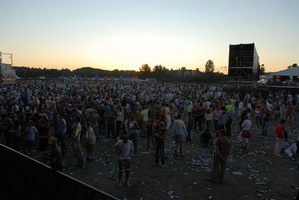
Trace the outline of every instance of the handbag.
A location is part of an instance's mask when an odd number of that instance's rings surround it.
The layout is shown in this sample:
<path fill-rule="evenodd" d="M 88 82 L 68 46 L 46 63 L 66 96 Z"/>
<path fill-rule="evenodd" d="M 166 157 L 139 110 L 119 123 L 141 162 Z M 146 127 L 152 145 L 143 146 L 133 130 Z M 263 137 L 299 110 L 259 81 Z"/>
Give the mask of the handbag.
<path fill-rule="evenodd" d="M 243 130 L 242 133 L 242 137 L 247 138 L 249 138 L 251 135 L 249 131 L 250 130 Z"/>

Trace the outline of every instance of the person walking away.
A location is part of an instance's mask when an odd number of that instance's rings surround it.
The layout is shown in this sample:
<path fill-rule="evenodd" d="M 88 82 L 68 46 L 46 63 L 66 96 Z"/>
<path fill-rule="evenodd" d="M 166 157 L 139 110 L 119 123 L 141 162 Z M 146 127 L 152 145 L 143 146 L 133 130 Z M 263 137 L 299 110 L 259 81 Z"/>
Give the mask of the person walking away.
<path fill-rule="evenodd" d="M 187 131 L 185 124 L 183 120 L 181 120 L 181 115 L 179 114 L 178 113 L 177 118 L 174 122 L 173 126 L 173 130 L 172 131 L 174 136 L 175 142 L 175 155 L 178 156 L 183 156 L 183 137 L 187 135 L 188 134 Z"/>
<path fill-rule="evenodd" d="M 221 130 L 216 132 L 216 138 L 214 142 L 214 150 L 213 155 L 214 153 L 213 160 L 213 166 L 212 175 L 211 179 L 209 179 L 207 180 L 213 183 L 216 183 L 217 178 L 219 182 L 219 183 L 223 184 L 227 182 L 224 180 L 225 176 L 226 167 L 227 163 L 227 159 L 231 151 L 231 146 L 230 141 L 225 135 L 225 131 Z M 220 171 L 219 169 L 220 166 Z"/>
<path fill-rule="evenodd" d="M 125 170 L 125 184 L 126 186 L 130 186 L 129 180 L 131 161 L 131 154 L 133 151 L 134 150 L 132 141 L 130 140 L 128 140 L 128 135 L 124 134 L 122 137 L 122 139 L 118 140 L 116 144 L 115 145 L 115 150 L 118 156 L 119 173 L 118 174 L 118 187 L 120 187 L 122 186 L 122 182 L 123 170 Z"/>
<path fill-rule="evenodd" d="M 284 122 L 285 124 L 285 119 L 281 119 L 279 124 L 276 126 L 275 131 L 276 141 L 275 146 L 274 155 L 278 157 L 281 157 L 280 152 L 281 148 L 282 150 L 282 146 L 284 139 L 285 133 L 285 129 Z"/>

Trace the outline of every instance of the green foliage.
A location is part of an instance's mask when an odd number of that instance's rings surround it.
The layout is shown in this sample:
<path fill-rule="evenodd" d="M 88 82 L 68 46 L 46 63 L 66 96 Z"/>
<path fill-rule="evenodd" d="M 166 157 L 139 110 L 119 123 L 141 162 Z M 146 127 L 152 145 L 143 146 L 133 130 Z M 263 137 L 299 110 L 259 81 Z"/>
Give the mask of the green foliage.
<path fill-rule="evenodd" d="M 121 76 L 126 77 L 137 77 L 141 79 L 151 78 L 161 82 L 174 82 L 197 83 L 204 83 L 219 82 L 223 81 L 228 80 L 227 76 L 221 73 L 208 72 L 208 73 L 199 72 L 199 74 L 195 76 L 192 76 L 190 71 L 189 71 L 184 67 L 180 70 L 169 70 L 165 67 L 161 65 L 157 65 L 153 68 L 153 72 L 149 71 L 150 67 L 147 65 L 143 65 L 144 67 L 142 71 L 138 72 L 130 70 L 116 70 L 110 71 L 88 67 L 80 68 L 72 71 L 68 69 L 60 69 L 62 70 L 54 69 L 47 69 L 23 67 L 14 67 L 17 75 L 22 78 L 38 78 L 42 76 L 46 78 L 50 78 L 57 79 L 61 76 L 69 77 L 80 76 L 81 78 L 88 77 L 93 77 L 97 75 L 102 78 L 106 77 L 110 78 L 112 77 L 116 78 Z M 184 75 L 186 71 L 187 75 Z"/>
<path fill-rule="evenodd" d="M 211 72 L 213 73 L 215 69 L 215 66 L 213 61 L 212 60 L 208 60 L 206 63 L 205 67 L 205 71 L 206 73 Z"/>
<path fill-rule="evenodd" d="M 260 67 L 260 75 L 266 74 L 265 73 L 265 68 L 263 63 Z"/>
<path fill-rule="evenodd" d="M 294 63 L 294 64 L 287 67 L 288 69 L 291 68 L 298 67 L 297 63 Z"/>

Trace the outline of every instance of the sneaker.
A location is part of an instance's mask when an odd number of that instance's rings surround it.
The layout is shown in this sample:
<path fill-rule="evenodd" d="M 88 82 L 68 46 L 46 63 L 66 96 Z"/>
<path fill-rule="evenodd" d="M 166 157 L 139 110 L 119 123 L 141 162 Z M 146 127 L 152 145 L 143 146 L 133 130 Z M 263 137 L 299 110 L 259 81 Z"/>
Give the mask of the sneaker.
<path fill-rule="evenodd" d="M 295 158 L 293 154 L 291 158 L 293 162 L 294 160 L 295 162 Z"/>

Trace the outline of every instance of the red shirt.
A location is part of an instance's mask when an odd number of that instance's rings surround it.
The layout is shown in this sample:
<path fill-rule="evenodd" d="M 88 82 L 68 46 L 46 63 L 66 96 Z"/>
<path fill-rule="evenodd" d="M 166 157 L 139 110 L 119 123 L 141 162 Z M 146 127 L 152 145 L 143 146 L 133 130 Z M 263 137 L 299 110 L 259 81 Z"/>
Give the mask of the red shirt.
<path fill-rule="evenodd" d="M 276 126 L 276 130 L 275 133 L 277 138 L 284 139 L 284 134 L 285 128 L 283 124 L 280 124 Z"/>

